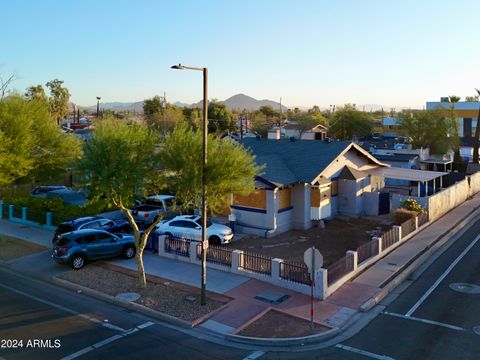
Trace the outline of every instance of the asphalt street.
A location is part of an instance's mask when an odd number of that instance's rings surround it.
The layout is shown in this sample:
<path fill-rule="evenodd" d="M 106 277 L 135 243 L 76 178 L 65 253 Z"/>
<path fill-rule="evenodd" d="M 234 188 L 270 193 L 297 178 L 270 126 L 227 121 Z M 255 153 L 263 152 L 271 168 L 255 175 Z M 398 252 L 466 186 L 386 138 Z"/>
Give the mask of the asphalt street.
<path fill-rule="evenodd" d="M 22 340 L 23 344 L 14 348 L 10 343 L 0 348 L 0 359 L 97 359 L 102 357 L 106 359 L 148 359 L 152 358 L 171 359 L 244 359 L 253 351 L 233 348 L 206 341 L 197 337 L 190 336 L 167 325 L 159 324 L 151 319 L 116 306 L 33 279 L 19 275 L 0 267 L 0 340 Z M 42 344 L 35 347 L 26 345 L 30 342 L 32 346 L 34 340 L 47 340 L 51 340 L 50 344 Z M 61 346 L 55 347 L 55 339 Z"/>

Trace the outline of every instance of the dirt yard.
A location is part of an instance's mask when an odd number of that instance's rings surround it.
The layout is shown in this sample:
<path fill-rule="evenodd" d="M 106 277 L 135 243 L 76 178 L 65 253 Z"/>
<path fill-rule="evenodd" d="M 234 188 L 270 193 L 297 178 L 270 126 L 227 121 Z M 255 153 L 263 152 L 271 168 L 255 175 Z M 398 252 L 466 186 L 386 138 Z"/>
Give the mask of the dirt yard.
<path fill-rule="evenodd" d="M 28 241 L 18 239 L 4 235 L 0 235 L 0 260 L 5 261 L 24 256 L 29 255 L 43 251 L 48 248 Z"/>
<path fill-rule="evenodd" d="M 156 277 L 151 276 L 147 276 L 147 289 L 139 289 L 137 286 L 136 272 L 110 264 L 102 263 L 89 264 L 89 265 L 78 271 L 73 270 L 60 276 L 60 278 L 104 293 L 113 296 L 123 293 L 134 292 L 138 293 L 141 297 L 135 302 L 150 308 L 187 321 L 193 321 L 211 312 L 227 303 L 231 299 L 225 296 L 219 294 L 207 292 L 207 303 L 204 307 L 200 305 L 200 297 L 199 290 L 192 287 Z"/>
<path fill-rule="evenodd" d="M 238 335 L 251 337 L 272 338 L 285 338 L 306 336 L 327 331 L 330 328 L 314 323 L 313 329 L 311 329 L 309 321 L 288 315 L 274 310 L 270 310 L 264 315 L 239 332 Z"/>
<path fill-rule="evenodd" d="M 266 238 L 250 235 L 232 243 L 230 247 L 241 250 L 261 253 L 272 257 L 303 262 L 303 254 L 306 249 L 313 246 L 319 249 L 324 258 L 324 267 L 326 267 L 340 258 L 344 256 L 347 250 L 355 250 L 360 245 L 371 240 L 371 237 L 376 233 L 380 233 L 391 228 L 391 222 L 388 218 L 384 219 L 356 218 L 342 218 L 339 217 L 325 222 L 325 228 L 315 227 L 308 230 L 293 230 L 276 236 L 271 238 Z"/>

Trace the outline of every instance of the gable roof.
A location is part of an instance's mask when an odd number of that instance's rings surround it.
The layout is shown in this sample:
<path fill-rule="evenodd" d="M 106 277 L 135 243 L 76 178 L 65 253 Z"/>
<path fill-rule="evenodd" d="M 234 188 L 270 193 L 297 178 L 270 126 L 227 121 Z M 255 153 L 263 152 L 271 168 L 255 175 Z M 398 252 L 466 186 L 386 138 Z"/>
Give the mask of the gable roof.
<path fill-rule="evenodd" d="M 344 167 L 341 171 L 338 177 L 340 179 L 352 180 L 356 180 L 365 178 L 365 177 L 369 175 L 363 172 L 352 168 L 348 166 L 344 166 Z"/>
<path fill-rule="evenodd" d="M 256 156 L 255 162 L 259 165 L 266 164 L 260 176 L 279 186 L 300 182 L 307 183 L 312 183 L 326 167 L 332 163 L 338 156 L 352 148 L 354 148 L 372 161 L 380 166 L 386 166 L 356 144 L 346 141 L 331 141 L 331 142 L 307 140 L 299 140 L 295 141 L 285 140 L 245 139 L 242 144 Z"/>

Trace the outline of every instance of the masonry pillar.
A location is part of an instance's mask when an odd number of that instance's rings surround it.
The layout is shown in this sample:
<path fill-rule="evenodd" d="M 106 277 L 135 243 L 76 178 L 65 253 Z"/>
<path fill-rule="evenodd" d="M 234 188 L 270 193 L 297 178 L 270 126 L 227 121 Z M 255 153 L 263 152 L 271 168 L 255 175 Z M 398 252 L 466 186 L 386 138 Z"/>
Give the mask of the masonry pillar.
<path fill-rule="evenodd" d="M 402 238 L 402 227 L 397 225 L 394 225 L 393 228 L 395 230 L 399 240 L 399 242 Z"/>
<path fill-rule="evenodd" d="M 316 272 L 315 280 L 316 278 L 314 289 L 314 296 L 321 300 L 323 300 L 327 297 L 328 283 L 328 279 L 327 277 L 328 273 L 327 269 L 321 268 Z"/>
<path fill-rule="evenodd" d="M 358 253 L 355 251 L 350 250 L 346 252 L 346 255 L 349 262 L 353 263 L 353 271 L 357 271 L 358 267 Z"/>
<path fill-rule="evenodd" d="M 231 271 L 234 273 L 238 273 L 242 272 L 240 270 L 243 266 L 243 251 L 241 250 L 233 250 L 232 253 L 232 262 Z"/>
<path fill-rule="evenodd" d="M 275 258 L 273 260 L 272 258 L 271 271 L 271 277 L 274 282 L 277 282 L 281 280 L 280 273 L 281 264 L 283 263 L 283 259 Z"/>
<path fill-rule="evenodd" d="M 164 255 L 165 253 L 165 242 L 166 236 L 164 235 L 159 235 L 158 238 L 158 252 L 159 256 Z"/>

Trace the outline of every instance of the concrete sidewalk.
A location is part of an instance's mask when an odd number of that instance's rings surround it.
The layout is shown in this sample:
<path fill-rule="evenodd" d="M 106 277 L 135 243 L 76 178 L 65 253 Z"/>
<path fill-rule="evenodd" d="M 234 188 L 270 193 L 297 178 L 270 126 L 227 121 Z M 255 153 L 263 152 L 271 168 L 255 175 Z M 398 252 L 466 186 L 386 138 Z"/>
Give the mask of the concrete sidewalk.
<path fill-rule="evenodd" d="M 370 286 L 380 288 L 384 286 L 398 271 L 402 269 L 408 264 L 422 251 L 448 232 L 452 228 L 463 219 L 475 210 L 480 208 L 480 193 L 476 196 L 455 208 L 430 225 L 373 265 L 352 281 L 352 283 Z"/>

